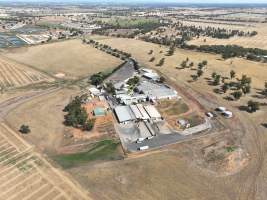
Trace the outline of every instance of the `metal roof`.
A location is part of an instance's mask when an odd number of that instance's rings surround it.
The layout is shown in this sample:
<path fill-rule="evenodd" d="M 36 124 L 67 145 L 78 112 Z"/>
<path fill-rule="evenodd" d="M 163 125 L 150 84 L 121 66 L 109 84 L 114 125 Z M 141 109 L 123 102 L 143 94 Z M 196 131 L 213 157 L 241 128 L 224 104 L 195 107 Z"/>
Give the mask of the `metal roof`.
<path fill-rule="evenodd" d="M 161 116 L 157 109 L 156 110 L 155 106 L 151 105 L 146 105 L 148 106 L 144 106 L 144 107 L 148 114 L 151 118 L 161 118 Z"/>
<path fill-rule="evenodd" d="M 134 113 L 133 114 L 129 106 L 117 106 L 114 110 L 118 119 L 120 123 L 128 121 L 131 121 L 136 119 Z"/>
<path fill-rule="evenodd" d="M 149 116 L 148 114 L 145 110 L 142 104 L 138 104 L 136 105 L 142 116 L 142 119 L 146 120 L 151 118 Z"/>
<path fill-rule="evenodd" d="M 137 119 L 142 119 L 143 116 L 142 115 L 136 105 L 130 105 L 130 107 L 132 111 Z"/>

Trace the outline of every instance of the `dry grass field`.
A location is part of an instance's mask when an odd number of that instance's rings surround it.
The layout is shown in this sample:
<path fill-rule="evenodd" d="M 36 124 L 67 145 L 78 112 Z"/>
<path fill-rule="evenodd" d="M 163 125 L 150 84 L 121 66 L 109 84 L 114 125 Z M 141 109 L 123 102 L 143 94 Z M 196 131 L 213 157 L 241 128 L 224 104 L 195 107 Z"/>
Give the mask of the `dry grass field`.
<path fill-rule="evenodd" d="M 5 124 L 1 123 L 0 126 L 0 186 L 0 199 L 3 200 L 43 200 L 54 200 L 59 199 L 63 200 L 78 199 L 89 199 L 86 193 L 68 177 L 57 169 L 53 168 L 48 162 L 37 153 L 34 152 L 33 147 L 23 140 Z"/>
<path fill-rule="evenodd" d="M 239 77 L 243 74 L 245 74 L 252 78 L 252 87 L 257 89 L 261 89 L 264 87 L 264 83 L 267 79 L 267 64 L 249 61 L 244 59 L 236 58 L 225 60 L 221 59 L 220 55 L 216 55 L 179 49 L 176 50 L 173 56 L 165 56 L 166 52 L 169 48 L 162 46 L 158 45 L 137 40 L 129 39 L 115 38 L 105 39 L 101 40 L 98 36 L 98 41 L 100 42 L 125 51 L 131 53 L 143 66 L 147 67 L 151 67 L 164 73 L 171 74 L 173 78 L 177 78 L 181 81 L 185 81 L 192 80 L 191 75 L 196 74 L 196 71 L 188 68 L 180 70 L 175 68 L 180 66 L 181 62 L 189 58 L 189 62 L 194 62 L 194 68 L 197 68 L 197 64 L 204 60 L 208 60 L 208 65 L 204 73 L 204 77 L 210 77 L 213 72 L 229 77 L 229 73 L 231 70 L 235 70 L 238 77 Z M 157 67 L 156 65 L 161 58 L 165 58 L 165 64 L 161 67 Z M 205 86 L 207 81 L 201 79 L 195 84 L 198 85 Z M 155 57 L 155 62 L 149 62 L 149 61 L 151 57 Z M 148 55 L 149 50 L 153 50 L 153 55 Z M 199 84 L 203 82 L 203 85 Z"/>
<path fill-rule="evenodd" d="M 48 82 L 53 81 L 53 78 L 51 78 L 47 75 L 38 71 L 32 69 L 22 64 L 19 64 L 2 57 L 0 57 L 0 89 L 8 88 L 13 87 L 19 87 L 23 86 L 40 82 Z"/>
<path fill-rule="evenodd" d="M 82 44 L 82 40 L 70 40 L 66 41 L 53 43 L 29 47 L 25 47 L 14 49 L 4 53 L 5 56 L 18 62 L 23 63 L 32 67 L 48 73 L 56 77 L 63 78 L 76 78 L 85 77 L 91 74 L 102 71 L 109 71 L 117 66 L 122 62 L 120 60 L 98 50 L 88 45 Z"/>
<path fill-rule="evenodd" d="M 229 76 L 230 69 L 235 69 L 239 78 L 243 73 L 252 77 L 252 81 L 253 93 L 263 88 L 264 82 L 267 78 L 267 65 L 237 58 L 225 61 L 216 55 L 180 50 L 176 50 L 175 54 L 169 57 L 164 55 L 167 49 L 158 45 L 148 43 L 129 39 L 102 39 L 98 37 L 100 42 L 125 51 L 131 53 L 143 66 L 153 68 L 159 71 L 178 84 L 183 83 L 192 87 L 191 91 L 200 91 L 204 94 L 202 98 L 209 98 L 223 105 L 228 105 L 234 113 L 240 119 L 241 123 L 236 119 L 228 121 L 230 127 L 232 127 L 232 131 L 217 134 L 213 139 L 201 139 L 182 144 L 176 145 L 163 152 L 155 152 L 151 155 L 132 157 L 123 161 L 119 161 L 99 163 L 85 166 L 78 169 L 73 168 L 68 170 L 81 184 L 88 188 L 95 199 L 103 200 L 108 199 L 165 199 L 188 200 L 196 199 L 201 200 L 208 200 L 265 199 L 266 195 L 265 189 L 266 185 L 267 164 L 265 157 L 261 152 L 260 147 L 262 142 L 266 144 L 267 140 L 266 136 L 267 130 L 262 125 L 266 120 L 266 107 L 262 107 L 260 111 L 250 114 L 238 110 L 239 105 L 247 102 L 251 95 L 242 98 L 242 100 L 237 102 L 229 102 L 223 99 L 221 95 L 214 94 L 212 90 L 212 86 L 208 85 L 205 77 L 209 77 L 211 73 L 215 71 L 220 74 Z M 202 160 L 201 155 L 203 151 L 214 144 L 227 143 L 229 138 L 232 140 L 241 140 L 241 147 L 248 151 L 249 159 L 242 160 L 237 151 L 230 154 L 222 163 L 220 160 L 218 165 L 225 173 L 219 174 L 209 169 L 209 163 Z M 176 69 L 187 57 L 197 65 L 197 63 L 207 59 L 208 65 L 204 73 L 204 77 L 193 83 L 187 83 L 187 81 L 192 79 L 190 75 L 195 74 L 196 70 L 188 69 Z M 165 64 L 161 67 L 154 66 L 162 57 L 165 57 Z M 156 56 L 156 61 L 152 63 L 148 61 L 152 56 Z M 153 55 L 148 55 L 148 51 L 153 50 Z M 226 152 L 225 148 L 220 150 Z M 104 187 L 105 193 L 102 192 Z M 255 130 L 260 131 L 255 133 Z M 230 172 L 226 173 L 228 169 Z"/>
<path fill-rule="evenodd" d="M 64 114 L 62 111 L 65 106 L 69 101 L 72 95 L 74 97 L 78 93 L 78 89 L 65 89 L 33 99 L 19 106 L 13 111 L 10 112 L 6 118 L 7 122 L 17 131 L 22 124 L 29 124 L 31 130 L 31 134 L 24 136 L 24 139 L 31 143 L 35 145 L 41 150 L 49 154 L 55 153 L 62 143 L 64 138 L 64 133 L 66 133 L 66 128 L 63 124 L 64 118 Z"/>
<path fill-rule="evenodd" d="M 184 24 L 188 25 L 192 25 L 204 27 L 210 26 L 208 27 L 223 28 L 231 30 L 233 29 L 240 30 L 247 32 L 248 31 L 253 32 L 251 31 L 256 31 L 259 33 L 255 36 L 251 37 L 238 37 L 238 36 L 227 39 L 220 39 L 208 37 L 204 37 L 196 38 L 188 42 L 188 44 L 197 45 L 237 45 L 249 48 L 256 48 L 267 49 L 267 25 L 266 23 L 260 24 L 254 24 L 240 23 L 242 26 L 226 24 L 218 24 L 222 22 L 210 21 L 208 22 L 210 23 L 182 21 Z M 204 39 L 206 39 L 206 42 L 204 42 Z"/>

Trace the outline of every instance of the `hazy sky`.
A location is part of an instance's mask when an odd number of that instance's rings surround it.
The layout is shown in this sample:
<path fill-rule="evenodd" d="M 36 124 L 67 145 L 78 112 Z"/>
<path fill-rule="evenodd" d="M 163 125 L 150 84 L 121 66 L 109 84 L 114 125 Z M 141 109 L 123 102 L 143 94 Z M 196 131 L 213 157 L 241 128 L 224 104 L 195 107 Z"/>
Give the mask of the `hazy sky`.
<path fill-rule="evenodd" d="M 248 3 L 252 4 L 257 3 L 267 3 L 267 0 L 226 0 L 0 0 L 0 2 L 2 1 L 9 2 L 13 1 L 20 2 L 48 2 L 46 1 L 53 2 L 116 2 L 122 2 L 126 3 L 127 2 L 131 3 L 136 2 L 142 2 L 142 3 L 146 2 L 153 3 L 153 2 L 160 3 L 169 3 L 167 2 L 174 3 Z"/>

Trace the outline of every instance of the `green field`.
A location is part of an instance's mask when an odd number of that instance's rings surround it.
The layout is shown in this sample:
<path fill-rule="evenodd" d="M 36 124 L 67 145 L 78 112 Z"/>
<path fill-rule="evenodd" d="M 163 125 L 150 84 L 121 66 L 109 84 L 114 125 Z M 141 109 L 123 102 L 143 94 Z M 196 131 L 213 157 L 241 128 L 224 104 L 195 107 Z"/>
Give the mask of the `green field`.
<path fill-rule="evenodd" d="M 160 20 L 155 18 L 136 18 L 118 17 L 112 17 L 114 18 L 110 18 L 100 19 L 99 22 L 101 23 L 105 23 L 117 29 L 139 29 L 143 31 L 148 32 L 160 26 Z"/>
<path fill-rule="evenodd" d="M 79 166 L 83 164 L 87 163 L 91 161 L 102 160 L 115 160 L 123 158 L 117 150 L 120 143 L 112 140 L 103 140 L 92 145 L 88 151 L 82 152 L 72 154 L 58 155 L 53 158 L 55 161 L 65 169 Z"/>

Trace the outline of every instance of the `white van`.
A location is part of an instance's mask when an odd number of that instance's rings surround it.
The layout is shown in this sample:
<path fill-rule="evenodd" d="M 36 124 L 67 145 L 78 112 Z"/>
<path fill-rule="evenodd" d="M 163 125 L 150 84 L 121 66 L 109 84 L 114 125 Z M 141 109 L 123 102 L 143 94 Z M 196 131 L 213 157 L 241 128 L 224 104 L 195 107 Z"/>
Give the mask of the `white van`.
<path fill-rule="evenodd" d="M 149 149 L 149 146 L 141 146 L 143 147 L 139 147 L 138 150 L 141 151 Z"/>

